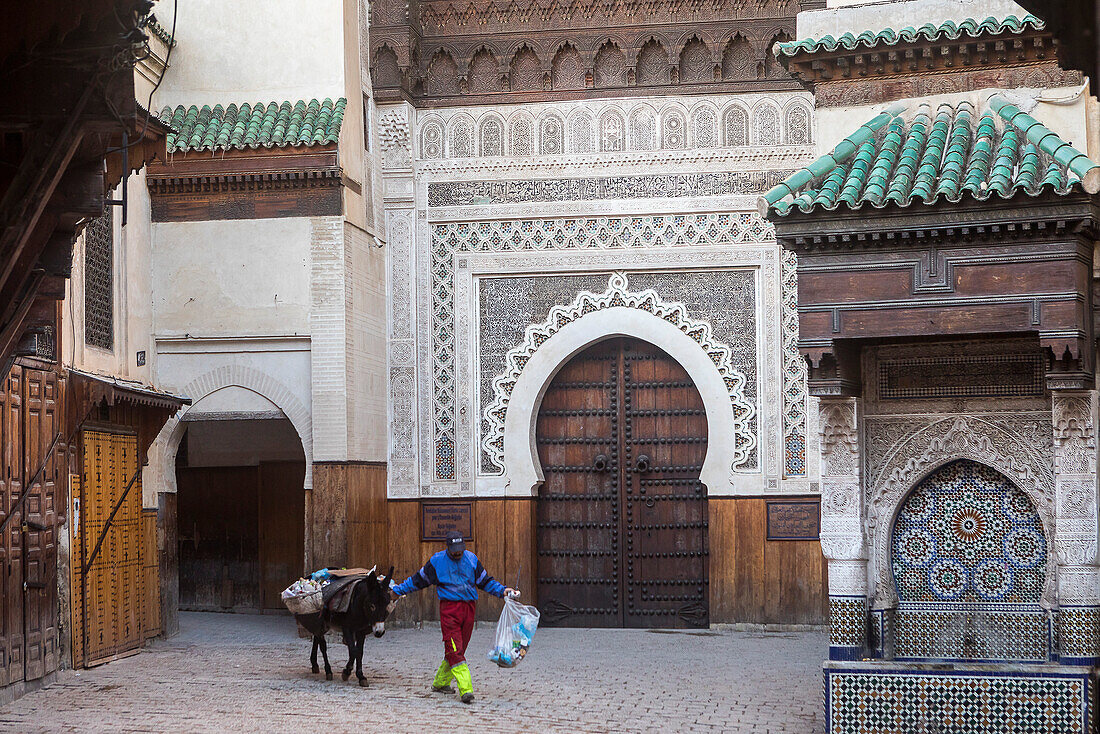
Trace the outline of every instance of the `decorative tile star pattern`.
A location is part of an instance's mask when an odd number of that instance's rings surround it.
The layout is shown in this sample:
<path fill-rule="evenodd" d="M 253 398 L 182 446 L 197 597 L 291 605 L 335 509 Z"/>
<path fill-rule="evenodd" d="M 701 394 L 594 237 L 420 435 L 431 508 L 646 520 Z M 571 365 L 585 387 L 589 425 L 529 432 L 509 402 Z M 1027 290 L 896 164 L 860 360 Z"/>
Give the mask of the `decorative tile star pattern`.
<path fill-rule="evenodd" d="M 1050 653 L 1051 616 L 1039 606 L 1046 580 L 1047 546 L 1041 519 L 1027 495 L 999 473 L 978 463 L 962 460 L 946 465 L 918 484 L 902 505 L 894 527 L 892 565 L 898 596 L 895 645 L 897 659 L 1015 661 L 1046 662 Z"/>
<path fill-rule="evenodd" d="M 975 462 L 959 461 L 946 466 L 919 484 L 904 502 L 895 525 L 893 547 L 893 568 L 900 601 L 930 602 L 990 602 L 1037 603 L 1042 595 L 1046 566 L 1046 541 L 1041 521 L 1028 496 L 998 473 Z"/>

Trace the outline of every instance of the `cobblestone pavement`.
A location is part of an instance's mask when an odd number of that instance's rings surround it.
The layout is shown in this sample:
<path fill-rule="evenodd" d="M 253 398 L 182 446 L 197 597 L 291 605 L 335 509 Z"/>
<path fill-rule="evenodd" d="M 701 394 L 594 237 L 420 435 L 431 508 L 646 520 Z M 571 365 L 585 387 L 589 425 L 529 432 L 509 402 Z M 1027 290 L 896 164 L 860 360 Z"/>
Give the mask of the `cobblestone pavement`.
<path fill-rule="evenodd" d="M 820 665 L 827 643 L 824 632 L 748 632 L 543 629 L 538 632 L 529 657 L 516 669 L 501 670 L 485 658 L 493 626 L 480 622 L 468 650 L 477 698 L 469 707 L 452 696 L 430 693 L 428 684 L 442 653 L 438 629 L 389 629 L 383 639 L 368 638 L 363 662 L 369 688 L 339 680 L 347 649 L 330 642 L 333 682 L 308 672 L 309 641 L 298 639 L 289 617 L 183 613 L 180 636 L 155 643 L 141 653 L 92 670 L 62 673 L 59 682 L 0 709 L 0 731 L 185 732 L 352 732 L 732 732 L 814 734 L 822 730 Z"/>

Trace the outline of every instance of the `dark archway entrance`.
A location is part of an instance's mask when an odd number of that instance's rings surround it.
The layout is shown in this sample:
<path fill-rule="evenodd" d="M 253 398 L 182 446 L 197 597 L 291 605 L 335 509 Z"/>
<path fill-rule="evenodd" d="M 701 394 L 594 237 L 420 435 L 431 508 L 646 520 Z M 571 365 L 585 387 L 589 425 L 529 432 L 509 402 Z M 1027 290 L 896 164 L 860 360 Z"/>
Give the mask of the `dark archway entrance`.
<path fill-rule="evenodd" d="M 708 585 L 708 511 L 706 491 L 699 478 L 707 447 L 707 421 L 701 396 L 685 370 L 663 350 L 639 340 L 616 338 L 596 344 L 577 355 L 561 369 L 547 390 L 538 415 L 536 441 L 545 480 L 540 489 L 537 514 L 538 598 L 546 624 L 591 627 L 704 627 L 709 624 Z"/>
<path fill-rule="evenodd" d="M 279 593 L 304 572 L 305 457 L 295 426 L 279 411 L 261 418 L 242 419 L 203 410 L 200 402 L 185 417 L 187 429 L 177 454 L 179 569 L 179 603 L 181 610 L 259 612 L 266 610 L 286 611 Z"/>

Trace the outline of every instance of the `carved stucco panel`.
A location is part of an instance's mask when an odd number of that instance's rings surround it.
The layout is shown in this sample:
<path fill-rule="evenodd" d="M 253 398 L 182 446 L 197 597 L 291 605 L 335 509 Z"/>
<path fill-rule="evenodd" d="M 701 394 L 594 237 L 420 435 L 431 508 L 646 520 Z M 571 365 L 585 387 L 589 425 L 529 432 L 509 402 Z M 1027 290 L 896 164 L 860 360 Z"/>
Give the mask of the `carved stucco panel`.
<path fill-rule="evenodd" d="M 1059 475 L 1096 475 L 1096 440 L 1094 420 L 1095 400 L 1095 393 L 1076 394 L 1056 395 L 1053 399 L 1053 438 L 1056 449 L 1056 461 Z"/>
<path fill-rule="evenodd" d="M 777 259 L 776 247 L 768 242 L 748 247 L 747 243 L 701 248 L 634 248 L 617 250 L 476 252 L 465 254 L 455 262 L 465 261 L 465 266 L 456 269 L 458 287 L 466 296 L 456 300 L 456 306 L 475 314 L 478 307 L 477 290 L 470 284 L 477 278 L 487 276 L 497 279 L 513 274 L 554 272 L 564 274 L 603 272 L 607 269 L 626 271 L 629 277 L 645 283 L 661 276 L 651 273 L 655 269 L 683 272 L 683 277 L 707 273 L 714 269 L 752 267 L 760 270 Z M 762 473 L 772 474 L 779 469 L 775 466 L 760 466 L 755 472 L 730 474 L 737 480 L 728 488 L 714 488 L 715 494 L 757 493 L 764 489 Z M 477 493 L 494 496 L 518 492 L 515 486 L 507 490 L 498 481 L 500 477 L 482 475 L 475 477 Z M 484 357 L 476 343 L 477 330 L 473 318 L 470 332 L 458 340 L 460 360 Z M 475 406 L 487 403 L 474 391 L 480 381 L 458 385 L 460 399 L 469 398 Z M 473 430 L 483 429 L 482 410 L 475 410 L 461 419 Z M 778 385 L 774 385 L 775 394 L 758 397 L 757 409 L 772 402 L 777 413 L 781 404 Z M 763 371 L 769 357 L 759 348 L 753 347 L 756 361 L 755 372 Z M 777 424 L 769 424 L 767 435 L 774 433 L 776 443 L 781 439 Z M 482 442 L 480 438 L 474 442 L 474 455 L 470 457 L 473 466 L 477 466 L 477 450 Z M 767 438 L 758 432 L 757 441 L 762 444 Z M 757 321 L 766 317 L 763 311 L 757 311 Z"/>
<path fill-rule="evenodd" d="M 1061 564 L 1059 596 L 1062 602 L 1098 603 L 1100 596 L 1089 584 L 1098 572 L 1098 508 L 1096 467 L 1097 445 L 1096 429 L 1097 391 L 1055 393 L 1052 399 L 1052 420 L 1054 463 L 1056 467 L 1056 525 L 1055 544 L 1057 561 Z"/>
<path fill-rule="evenodd" d="M 412 153 L 410 141 L 410 129 L 407 110 L 403 106 L 388 109 L 380 114 L 378 120 L 378 138 L 382 154 L 382 163 L 384 168 L 388 169 L 409 168 L 412 162 Z"/>
<path fill-rule="evenodd" d="M 1095 567 L 1074 566 L 1070 567 L 1059 567 L 1058 572 L 1058 590 L 1060 604 L 1095 604 L 1100 597 L 1100 568 Z"/>
<path fill-rule="evenodd" d="M 867 545 L 864 531 L 860 480 L 861 455 L 860 400 L 851 399 L 823 399 L 819 401 L 818 424 L 819 428 L 821 489 L 822 493 L 820 540 L 823 554 L 829 562 L 829 595 L 863 595 L 866 591 L 867 580 L 866 569 Z"/>
<path fill-rule="evenodd" d="M 413 209 L 390 208 L 386 211 L 388 308 L 389 312 L 388 387 L 389 464 L 388 479 L 389 495 L 394 496 L 416 496 L 418 486 L 415 475 L 417 460 L 416 377 L 414 331 L 414 308 Z"/>
<path fill-rule="evenodd" d="M 581 291 L 572 303 L 554 306 L 544 322 L 527 326 L 522 343 L 507 352 L 505 370 L 492 381 L 493 400 L 483 412 L 487 430 L 481 441 L 482 449 L 493 466 L 503 473 L 505 469 L 504 454 L 505 417 L 515 383 L 536 350 L 562 327 L 594 311 L 619 306 L 639 309 L 658 316 L 675 325 L 699 344 L 722 376 L 733 407 L 737 444 L 731 469 L 738 470 L 749 460 L 757 439 L 751 423 L 757 407 L 745 395 L 745 373 L 736 367 L 729 346 L 714 338 L 711 324 L 694 318 L 683 303 L 666 301 L 653 289 L 637 291 L 630 288 L 627 273 L 620 271 L 611 275 L 606 289 L 601 293 Z"/>
<path fill-rule="evenodd" d="M 477 470 L 479 397 L 468 387 L 476 382 L 476 363 L 467 365 L 470 355 L 445 353 L 448 339 L 476 332 L 476 315 L 472 307 L 463 321 L 466 297 L 457 292 L 457 261 L 449 274 L 442 271 L 451 255 L 433 249 L 434 223 L 494 224 L 502 220 L 563 217 L 653 215 L 653 197 L 676 197 L 676 207 L 657 211 L 715 213 L 715 198 L 722 197 L 722 211 L 752 207 L 748 198 L 814 157 L 812 146 L 755 146 L 723 147 L 718 140 L 695 149 L 631 151 L 595 156 L 588 151 L 596 146 L 581 135 L 574 140 L 572 122 L 579 119 L 598 125 L 605 111 L 626 123 L 644 103 L 640 100 L 578 101 L 438 110 L 416 116 L 415 196 L 417 208 L 413 321 L 415 351 L 420 483 L 424 494 L 459 491 Z M 806 474 L 783 471 L 785 436 L 771 429 L 785 422 L 799 432 L 806 430 L 794 417 L 796 401 L 787 406 L 772 397 L 782 397 L 791 380 L 783 369 L 783 349 L 792 336 L 781 329 L 780 306 L 792 291 L 783 281 L 777 247 L 760 273 L 758 303 L 766 305 L 757 319 L 760 354 L 758 394 L 770 396 L 757 404 L 769 428 L 759 433 L 759 467 L 774 476 L 804 482 L 817 474 L 817 461 Z M 426 156 L 422 141 L 430 125 L 437 125 L 442 144 L 453 139 L 459 127 L 479 131 L 481 123 L 499 116 L 509 134 L 501 154 L 456 157 L 453 149 Z M 583 259 L 589 269 L 595 259 L 600 270 L 636 267 L 635 255 L 649 248 L 642 242 L 616 252 L 614 244 Z M 565 148 L 553 155 L 537 153 L 543 130 L 540 123 L 553 115 L 565 122 Z M 765 98 L 810 101 L 805 92 L 779 95 L 740 94 L 711 98 L 718 120 L 729 103 L 754 105 Z M 670 98 L 654 104 L 659 120 L 691 121 L 692 100 Z M 454 358 L 451 389 L 440 403 L 433 371 L 419 367 Z M 518 152 L 511 150 L 515 122 L 525 121 L 530 134 Z M 545 272 L 568 271 L 567 260 L 580 259 L 560 251 L 548 254 L 555 264 Z M 442 436 L 444 452 L 454 450 L 453 469 L 436 462 Z M 542 273 L 541 253 L 533 251 L 530 263 Z M 453 310 L 434 323 L 435 306 Z M 449 324 L 454 330 L 442 336 L 436 327 Z M 445 285 L 450 292 L 439 298 L 435 287 Z M 688 131 L 688 146 L 698 139 Z M 482 254 L 470 252 L 472 262 Z"/>
<path fill-rule="evenodd" d="M 425 264 L 428 256 L 424 251 L 430 238 L 429 227 L 425 212 L 418 210 L 416 224 L 416 259 L 414 266 L 416 289 L 416 314 L 430 314 L 432 302 L 432 283 L 431 272 Z M 429 486 L 434 477 L 434 468 L 429 457 L 433 457 L 434 423 L 433 400 L 421 399 L 417 401 L 419 445 L 419 483 L 421 488 Z M 417 363 L 421 365 L 432 365 L 431 318 L 415 319 Z M 417 392 L 419 396 L 430 396 L 434 389 L 434 376 L 431 369 L 419 370 L 417 377 Z"/>
<path fill-rule="evenodd" d="M 858 403 L 857 399 L 839 400 L 824 400 L 820 401 L 820 438 L 822 467 L 821 474 L 823 480 L 827 477 L 854 477 L 858 483 L 859 469 L 860 439 L 858 421 Z"/>
<path fill-rule="evenodd" d="M 658 100 L 620 99 L 546 102 L 516 105 L 472 106 L 435 110 L 420 123 L 417 133 L 422 141 L 422 157 L 461 159 L 504 155 L 514 157 L 530 156 L 536 152 L 548 156 L 591 153 L 594 146 L 587 135 L 566 135 L 563 121 L 582 111 L 597 123 L 600 152 L 684 150 L 689 147 L 706 149 L 717 146 L 716 121 L 723 118 L 727 131 L 723 141 L 725 148 L 748 147 L 768 148 L 785 144 L 806 149 L 811 148 L 813 112 L 807 92 L 773 92 L 707 96 L 708 107 L 702 112 L 690 108 L 695 97 L 671 97 Z M 488 152 L 474 150 L 471 130 L 479 129 L 483 119 L 500 116 L 510 133 L 504 151 L 493 145 Z M 753 108 L 753 134 L 749 139 L 746 108 Z M 451 143 L 445 148 L 435 142 L 444 137 Z M 781 115 L 777 102 L 789 110 L 789 114 Z M 687 135 L 688 119 L 693 123 L 692 135 Z"/>
<path fill-rule="evenodd" d="M 944 416 L 896 416 L 867 419 L 868 444 L 877 445 L 882 453 L 874 456 L 878 463 L 870 466 L 866 503 L 866 528 L 871 544 L 871 576 L 875 581 L 875 606 L 893 606 L 897 601 L 889 559 L 891 527 L 902 501 L 916 484 L 939 467 L 958 459 L 969 459 L 993 468 L 1006 476 L 1031 498 L 1042 520 L 1048 543 L 1054 535 L 1054 476 L 1052 470 L 1052 444 L 1042 427 L 1049 426 L 1049 414 L 960 414 Z M 1049 564 L 1043 602 L 1052 607 L 1056 598 L 1056 577 L 1053 564 Z M 886 450 L 883 435 L 889 435 L 894 443 Z"/>

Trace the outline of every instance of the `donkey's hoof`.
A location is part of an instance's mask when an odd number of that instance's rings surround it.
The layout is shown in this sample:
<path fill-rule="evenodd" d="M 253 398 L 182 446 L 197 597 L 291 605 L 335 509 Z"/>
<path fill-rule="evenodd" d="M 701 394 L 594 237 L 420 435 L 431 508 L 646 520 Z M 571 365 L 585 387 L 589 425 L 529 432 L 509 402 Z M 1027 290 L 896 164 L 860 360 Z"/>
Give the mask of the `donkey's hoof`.
<path fill-rule="evenodd" d="M 327 681 L 332 681 L 333 679 L 333 674 L 330 672 L 326 672 L 326 673 L 325 677 Z"/>
<path fill-rule="evenodd" d="M 368 682 L 366 678 L 362 677 L 358 679 L 358 685 L 361 687 L 366 687 L 368 686 Z"/>
<path fill-rule="evenodd" d="M 318 666 L 313 666 L 311 670 L 312 674 L 317 674 L 321 671 L 320 670 Z"/>
<path fill-rule="evenodd" d="M 343 671 L 341 675 L 343 681 L 348 681 L 350 677 L 350 672 L 347 671 Z"/>

